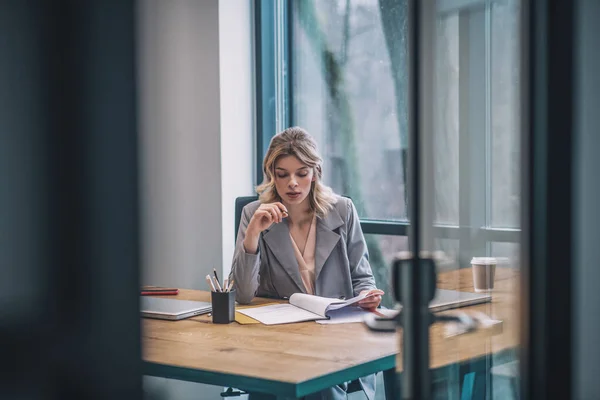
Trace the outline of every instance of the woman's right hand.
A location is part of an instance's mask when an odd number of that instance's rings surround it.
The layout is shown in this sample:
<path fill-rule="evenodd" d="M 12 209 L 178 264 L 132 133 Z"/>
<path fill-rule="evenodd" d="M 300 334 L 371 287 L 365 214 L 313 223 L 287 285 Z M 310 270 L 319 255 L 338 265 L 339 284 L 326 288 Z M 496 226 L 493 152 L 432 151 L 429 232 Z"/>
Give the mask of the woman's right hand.
<path fill-rule="evenodd" d="M 268 228 L 274 223 L 278 223 L 282 222 L 284 218 L 288 216 L 286 207 L 280 202 L 273 202 L 275 203 L 261 204 L 255 212 L 250 221 L 247 228 L 247 235 L 258 235 L 263 231 Z"/>
<path fill-rule="evenodd" d="M 259 234 L 274 223 L 278 223 L 288 216 L 286 207 L 281 202 L 273 202 L 275 203 L 261 204 L 255 212 L 250 220 L 246 230 L 246 235 L 243 244 L 245 251 L 252 254 L 257 254 L 258 248 Z"/>

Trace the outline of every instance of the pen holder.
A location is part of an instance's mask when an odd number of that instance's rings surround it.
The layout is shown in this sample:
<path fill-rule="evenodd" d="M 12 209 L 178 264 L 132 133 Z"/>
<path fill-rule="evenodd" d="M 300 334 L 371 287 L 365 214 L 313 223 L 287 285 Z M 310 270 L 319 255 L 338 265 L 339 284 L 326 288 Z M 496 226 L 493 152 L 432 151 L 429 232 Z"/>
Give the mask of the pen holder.
<path fill-rule="evenodd" d="M 235 319 L 235 290 L 231 290 L 230 292 L 211 292 L 212 312 L 212 319 L 213 323 L 218 324 L 227 324 L 233 322 Z"/>

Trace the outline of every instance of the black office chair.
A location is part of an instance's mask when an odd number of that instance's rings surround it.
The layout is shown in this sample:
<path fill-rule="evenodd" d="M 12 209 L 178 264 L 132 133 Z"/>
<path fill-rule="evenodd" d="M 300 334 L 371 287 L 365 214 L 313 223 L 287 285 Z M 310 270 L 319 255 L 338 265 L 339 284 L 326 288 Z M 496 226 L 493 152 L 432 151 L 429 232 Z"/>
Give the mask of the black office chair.
<path fill-rule="evenodd" d="M 235 203 L 235 224 L 234 237 L 237 241 L 237 236 L 241 219 L 241 214 L 244 207 L 248 204 L 258 199 L 257 195 L 252 196 L 244 196 L 236 198 Z"/>
<path fill-rule="evenodd" d="M 252 196 L 244 196 L 236 198 L 235 203 L 235 230 L 234 232 L 235 238 L 237 241 L 237 236 L 241 219 L 241 214 L 244 207 L 248 204 L 258 199 L 257 195 Z M 362 391 L 359 380 L 353 380 L 348 385 L 347 392 L 348 394 L 360 391 Z M 385 383 L 385 374 L 384 376 L 384 385 Z"/>

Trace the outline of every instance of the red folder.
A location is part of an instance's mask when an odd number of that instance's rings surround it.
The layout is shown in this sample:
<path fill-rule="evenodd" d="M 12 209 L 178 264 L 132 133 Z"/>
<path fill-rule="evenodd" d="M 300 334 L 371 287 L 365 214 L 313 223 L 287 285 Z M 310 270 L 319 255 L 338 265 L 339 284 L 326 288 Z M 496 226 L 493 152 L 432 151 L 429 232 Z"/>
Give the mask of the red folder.
<path fill-rule="evenodd" d="M 159 287 L 157 286 L 143 286 L 141 289 L 141 295 L 177 295 L 178 293 L 178 288 Z"/>

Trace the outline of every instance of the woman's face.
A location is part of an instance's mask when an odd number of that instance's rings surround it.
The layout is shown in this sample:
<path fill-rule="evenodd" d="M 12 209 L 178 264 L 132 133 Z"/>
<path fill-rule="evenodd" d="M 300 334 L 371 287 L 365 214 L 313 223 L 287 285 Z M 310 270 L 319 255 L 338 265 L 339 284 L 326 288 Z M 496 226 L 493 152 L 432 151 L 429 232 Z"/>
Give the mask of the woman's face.
<path fill-rule="evenodd" d="M 275 183 L 277 192 L 285 204 L 294 205 L 302 203 L 307 197 L 311 189 L 311 185 L 314 180 L 314 173 L 313 169 L 304 164 L 296 157 L 291 155 L 278 158 L 275 164 Z"/>

